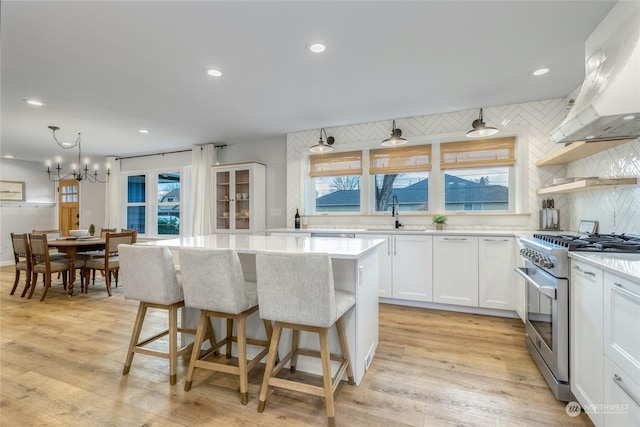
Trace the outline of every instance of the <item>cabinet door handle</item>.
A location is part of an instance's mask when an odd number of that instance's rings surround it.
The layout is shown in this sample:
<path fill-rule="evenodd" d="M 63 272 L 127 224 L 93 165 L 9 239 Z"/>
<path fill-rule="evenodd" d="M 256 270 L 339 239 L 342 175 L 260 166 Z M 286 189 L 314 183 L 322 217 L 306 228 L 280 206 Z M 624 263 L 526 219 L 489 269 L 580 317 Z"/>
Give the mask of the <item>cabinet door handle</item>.
<path fill-rule="evenodd" d="M 392 241 L 391 243 L 391 238 L 392 237 L 388 236 L 388 256 L 392 255 L 391 254 L 391 247 Z"/>
<path fill-rule="evenodd" d="M 640 295 L 637 294 L 625 288 L 621 283 L 615 282 L 614 283 L 615 287 L 616 286 L 617 290 L 635 301 L 640 303 Z"/>
<path fill-rule="evenodd" d="M 483 240 L 487 242 L 507 242 L 510 240 L 506 239 L 492 239 L 484 238 Z"/>
<path fill-rule="evenodd" d="M 586 271 L 581 269 L 580 267 L 576 265 L 572 268 L 580 272 L 590 276 L 595 276 L 596 274 L 590 271 Z"/>
<path fill-rule="evenodd" d="M 631 398 L 636 404 L 640 406 L 640 399 L 631 392 L 618 374 L 614 374 L 613 377 L 613 381 Z"/>
<path fill-rule="evenodd" d="M 445 237 L 444 240 L 449 241 L 465 241 L 468 239 L 466 238 L 453 238 Z"/>
<path fill-rule="evenodd" d="M 398 255 L 397 254 L 397 246 L 396 237 L 393 237 L 394 256 Z"/>

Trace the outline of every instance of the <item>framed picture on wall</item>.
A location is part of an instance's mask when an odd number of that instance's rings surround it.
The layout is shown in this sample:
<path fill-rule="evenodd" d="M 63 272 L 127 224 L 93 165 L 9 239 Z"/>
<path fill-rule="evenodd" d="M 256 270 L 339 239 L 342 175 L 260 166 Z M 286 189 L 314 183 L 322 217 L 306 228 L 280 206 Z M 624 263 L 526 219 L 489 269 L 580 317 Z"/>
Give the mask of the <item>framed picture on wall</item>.
<path fill-rule="evenodd" d="M 16 181 L 0 180 L 0 201 L 25 201 L 25 181 Z"/>

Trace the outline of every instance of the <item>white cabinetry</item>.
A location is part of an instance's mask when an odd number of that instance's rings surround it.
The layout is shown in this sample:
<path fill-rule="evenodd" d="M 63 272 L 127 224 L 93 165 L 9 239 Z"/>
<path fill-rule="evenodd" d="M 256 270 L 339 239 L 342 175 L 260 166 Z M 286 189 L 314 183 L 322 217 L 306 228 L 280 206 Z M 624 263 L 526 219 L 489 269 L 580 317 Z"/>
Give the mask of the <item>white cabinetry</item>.
<path fill-rule="evenodd" d="M 603 302 L 603 271 L 590 265 L 578 261 L 572 260 L 570 287 L 570 373 L 571 391 L 597 427 L 603 425 L 603 415 L 598 406 L 604 401 L 603 384 Z"/>
<path fill-rule="evenodd" d="M 454 236 L 449 237 L 437 236 L 434 239 L 434 284 L 433 288 L 434 294 L 433 298 L 434 302 L 478 307 L 478 237 Z"/>
<path fill-rule="evenodd" d="M 526 324 L 526 298 L 527 286 L 526 282 L 524 278 L 517 274 L 516 273 L 514 281 L 516 292 L 515 309 L 522 321 Z M 520 245 L 514 245 L 517 252 L 515 254 L 517 267 L 525 267 L 525 261 L 524 257 L 520 256 L 519 251 Z"/>
<path fill-rule="evenodd" d="M 605 425 L 628 426 L 640 426 L 640 283 L 635 283 L 605 271 L 604 276 L 604 350 L 605 358 L 604 381 L 604 397 L 607 410 L 604 415 Z"/>
<path fill-rule="evenodd" d="M 265 165 L 257 163 L 240 164 L 220 166 L 213 166 L 215 207 L 214 211 L 214 230 L 218 232 L 264 232 L 266 220 L 265 179 Z"/>
<path fill-rule="evenodd" d="M 355 237 L 368 237 L 385 238 L 386 242 L 379 251 L 380 278 L 379 296 L 389 298 L 428 302 L 433 300 L 432 285 L 432 236 L 405 234 L 387 235 L 359 234 Z"/>
<path fill-rule="evenodd" d="M 479 269 L 478 275 L 479 279 L 479 307 L 507 310 L 515 310 L 516 286 L 516 277 L 520 277 L 514 272 L 515 260 L 515 242 L 513 237 L 480 237 L 478 245 Z"/>

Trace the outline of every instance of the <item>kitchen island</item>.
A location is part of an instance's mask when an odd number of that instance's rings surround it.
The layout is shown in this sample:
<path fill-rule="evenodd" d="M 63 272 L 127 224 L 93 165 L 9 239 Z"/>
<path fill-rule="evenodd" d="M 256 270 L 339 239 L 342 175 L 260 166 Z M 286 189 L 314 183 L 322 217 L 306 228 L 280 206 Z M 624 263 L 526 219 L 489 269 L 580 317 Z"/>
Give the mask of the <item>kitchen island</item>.
<path fill-rule="evenodd" d="M 334 238 L 282 236 L 262 236 L 231 234 L 218 234 L 214 235 L 189 237 L 139 243 L 143 245 L 166 246 L 171 250 L 178 266 L 180 249 L 185 247 L 220 248 L 228 248 L 236 250 L 241 262 L 245 280 L 254 281 L 256 277 L 255 254 L 259 250 L 279 251 L 291 253 L 327 253 L 331 256 L 334 275 L 335 288 L 354 293 L 356 298 L 355 308 L 346 313 L 343 319 L 353 368 L 355 384 L 359 384 L 374 356 L 378 343 L 378 297 L 379 277 L 378 252 L 385 240 L 377 238 L 344 239 Z M 322 373 L 319 359 L 300 357 L 295 369 L 318 374 Z M 257 313 L 247 321 L 247 334 L 262 339 L 267 338 L 261 335 L 261 322 Z M 300 346 L 319 350 L 318 337 L 303 332 L 300 338 Z M 183 320 L 190 325 L 195 325 L 198 315 L 197 310 L 188 309 Z M 330 332 L 331 350 L 338 349 L 340 344 L 333 328 Z M 284 355 L 291 340 L 283 333 L 280 351 Z M 223 326 L 222 322 L 213 325 L 217 333 L 222 334 Z M 252 350 L 256 355 L 258 350 L 249 348 L 247 353 L 253 358 Z M 334 370 L 339 363 L 335 362 Z"/>

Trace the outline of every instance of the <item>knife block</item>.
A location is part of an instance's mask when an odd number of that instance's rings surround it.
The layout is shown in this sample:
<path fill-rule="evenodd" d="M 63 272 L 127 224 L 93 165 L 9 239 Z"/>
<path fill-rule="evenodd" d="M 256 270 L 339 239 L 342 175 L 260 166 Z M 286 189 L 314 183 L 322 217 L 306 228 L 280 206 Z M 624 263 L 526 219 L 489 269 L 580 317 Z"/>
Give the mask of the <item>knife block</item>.
<path fill-rule="evenodd" d="M 539 230 L 560 230 L 559 226 L 560 220 L 560 209 L 544 209 L 539 211 Z"/>

